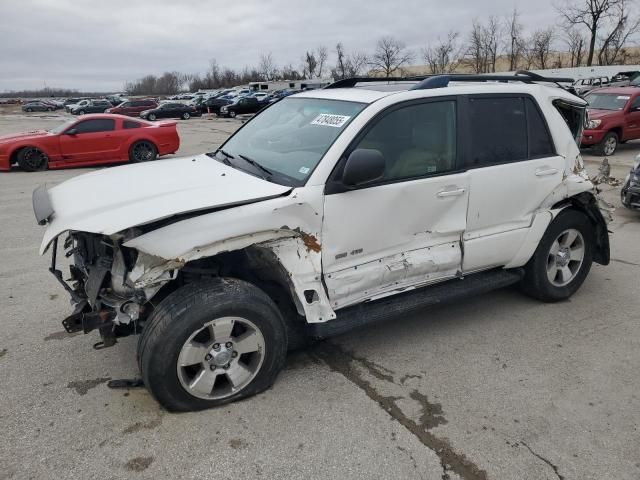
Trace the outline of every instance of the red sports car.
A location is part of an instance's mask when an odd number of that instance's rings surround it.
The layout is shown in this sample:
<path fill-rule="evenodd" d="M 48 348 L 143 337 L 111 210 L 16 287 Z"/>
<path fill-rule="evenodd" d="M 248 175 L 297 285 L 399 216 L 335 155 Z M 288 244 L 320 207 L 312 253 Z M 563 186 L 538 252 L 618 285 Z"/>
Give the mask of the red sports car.
<path fill-rule="evenodd" d="M 0 170 L 10 170 L 11 166 L 16 163 L 25 171 L 35 171 L 50 168 L 64 168 L 78 166 L 89 166 L 119 162 L 139 162 L 153 160 L 159 155 L 173 154 L 178 150 L 180 142 L 175 121 L 154 123 L 114 114 L 89 114 L 76 119 L 71 120 L 49 131 L 44 130 L 0 136 Z"/>

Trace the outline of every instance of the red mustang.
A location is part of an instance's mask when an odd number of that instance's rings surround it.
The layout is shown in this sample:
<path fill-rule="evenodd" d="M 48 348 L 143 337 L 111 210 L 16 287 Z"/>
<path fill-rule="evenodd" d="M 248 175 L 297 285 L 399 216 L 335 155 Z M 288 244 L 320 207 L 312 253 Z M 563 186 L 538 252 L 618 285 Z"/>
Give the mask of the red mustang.
<path fill-rule="evenodd" d="M 175 121 L 154 123 L 114 114 L 88 114 L 76 119 L 71 120 L 49 131 L 44 130 L 0 136 L 0 170 L 10 170 L 11 166 L 16 163 L 25 171 L 35 171 L 50 168 L 62 168 L 78 166 L 89 166 L 119 162 L 139 162 L 153 160 L 159 155 L 173 154 L 177 151 L 180 143 Z"/>

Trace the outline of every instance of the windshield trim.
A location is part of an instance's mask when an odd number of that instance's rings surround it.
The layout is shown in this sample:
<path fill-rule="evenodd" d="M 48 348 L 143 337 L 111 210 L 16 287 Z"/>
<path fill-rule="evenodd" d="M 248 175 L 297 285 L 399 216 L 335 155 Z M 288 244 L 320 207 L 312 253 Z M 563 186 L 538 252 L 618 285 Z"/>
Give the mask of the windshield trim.
<path fill-rule="evenodd" d="M 263 179 L 269 181 L 294 188 L 297 187 L 302 187 L 306 185 L 326 155 L 331 149 L 335 143 L 342 135 L 346 128 L 339 133 L 331 143 L 327 145 L 325 152 L 313 168 L 309 172 L 305 180 L 300 180 L 296 179 L 278 171 L 273 171 L 273 176 L 269 179 Z M 266 106 L 245 122 L 215 150 L 206 154 L 215 158 L 215 153 L 224 148 L 229 141 L 256 118 L 261 114 L 278 103 L 286 100 L 291 101 L 308 100 L 308 97 L 296 97 L 295 94 L 280 99 Z M 368 103 L 348 100 L 334 99 L 323 99 L 321 100 L 333 101 L 345 103 L 349 103 L 364 106 L 350 121 L 349 126 L 369 105 Z M 289 183 L 283 184 L 274 180 L 273 177 L 278 177 L 290 179 Z M 238 170 L 244 170 L 240 168 Z"/>

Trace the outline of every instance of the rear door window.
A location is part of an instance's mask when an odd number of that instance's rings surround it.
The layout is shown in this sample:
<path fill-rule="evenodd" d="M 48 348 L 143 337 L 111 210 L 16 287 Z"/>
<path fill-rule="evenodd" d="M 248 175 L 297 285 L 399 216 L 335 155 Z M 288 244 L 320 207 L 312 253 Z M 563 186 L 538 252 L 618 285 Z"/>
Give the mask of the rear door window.
<path fill-rule="evenodd" d="M 470 157 L 472 166 L 480 167 L 489 165 L 514 162 L 527 159 L 527 125 L 526 112 L 523 97 L 477 97 L 469 99 L 471 148 Z"/>

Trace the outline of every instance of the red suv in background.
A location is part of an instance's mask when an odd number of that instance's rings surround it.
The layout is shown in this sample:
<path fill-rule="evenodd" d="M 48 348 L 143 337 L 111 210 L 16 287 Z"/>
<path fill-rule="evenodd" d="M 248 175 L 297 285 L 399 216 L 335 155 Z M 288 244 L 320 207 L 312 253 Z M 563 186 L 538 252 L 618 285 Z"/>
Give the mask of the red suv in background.
<path fill-rule="evenodd" d="M 108 109 L 106 113 L 120 114 L 129 116 L 138 117 L 142 111 L 157 108 L 158 104 L 155 100 L 131 100 L 130 101 L 126 101 L 115 107 Z"/>
<path fill-rule="evenodd" d="M 597 148 L 599 154 L 606 156 L 613 155 L 619 144 L 631 140 L 640 138 L 640 87 L 612 87 L 594 90 L 584 97 L 588 103 L 589 123 L 583 133 L 581 146 L 592 146 Z"/>

